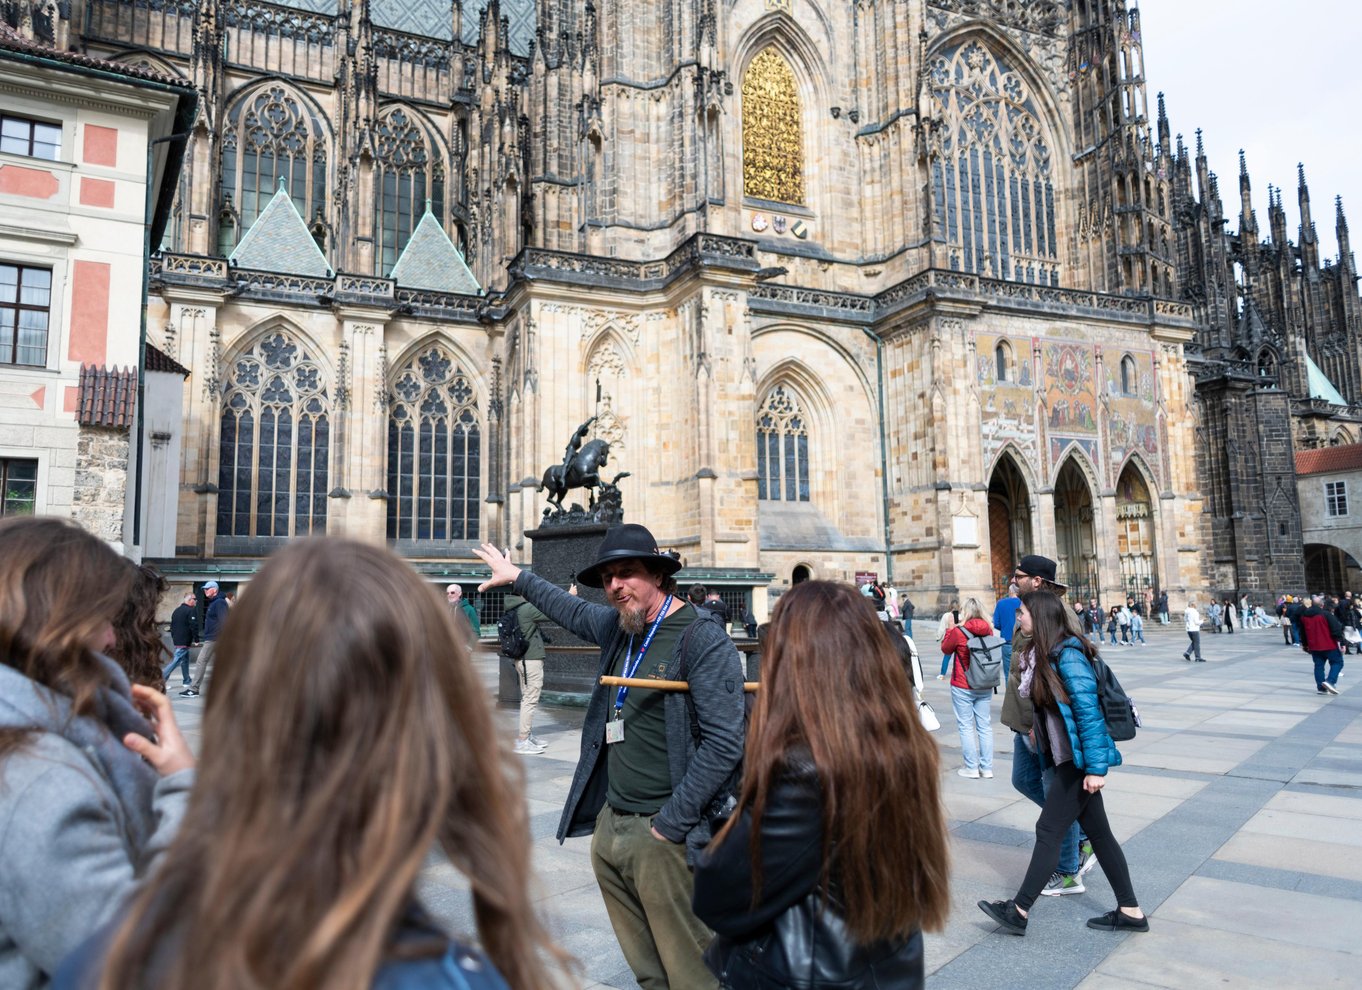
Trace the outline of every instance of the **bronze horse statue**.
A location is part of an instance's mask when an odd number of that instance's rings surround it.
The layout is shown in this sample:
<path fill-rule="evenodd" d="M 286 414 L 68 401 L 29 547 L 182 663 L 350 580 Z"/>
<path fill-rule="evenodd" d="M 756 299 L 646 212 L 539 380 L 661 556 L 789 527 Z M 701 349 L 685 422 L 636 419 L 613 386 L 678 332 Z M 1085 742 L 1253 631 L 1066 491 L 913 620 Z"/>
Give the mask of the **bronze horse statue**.
<path fill-rule="evenodd" d="M 538 490 L 548 490 L 550 503 L 561 511 L 563 499 L 569 490 L 576 488 L 595 489 L 601 485 L 599 469 L 608 463 L 610 442 L 600 439 L 594 439 L 572 452 L 563 464 L 550 466 L 545 472 Z"/>

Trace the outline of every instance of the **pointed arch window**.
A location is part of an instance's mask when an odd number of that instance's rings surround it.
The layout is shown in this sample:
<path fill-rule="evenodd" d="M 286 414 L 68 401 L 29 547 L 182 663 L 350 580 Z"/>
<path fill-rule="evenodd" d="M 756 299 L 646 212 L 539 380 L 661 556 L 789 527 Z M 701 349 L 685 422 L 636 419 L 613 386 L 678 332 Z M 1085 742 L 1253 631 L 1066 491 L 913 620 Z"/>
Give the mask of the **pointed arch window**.
<path fill-rule="evenodd" d="M 232 362 L 224 388 L 220 425 L 220 458 L 217 535 L 228 537 L 286 537 L 326 531 L 329 459 L 329 424 L 330 402 L 322 370 L 293 336 L 283 331 L 272 331 Z"/>
<path fill-rule="evenodd" d="M 279 177 L 283 177 L 298 213 L 308 220 L 325 213 L 327 181 L 327 147 L 322 120 L 310 106 L 282 85 L 274 84 L 250 92 L 230 106 L 222 147 L 222 172 L 225 194 L 229 194 L 239 214 L 238 232 L 248 230 L 277 188 Z"/>
<path fill-rule="evenodd" d="M 471 378 L 444 347 L 435 344 L 421 351 L 398 372 L 391 391 L 388 437 L 388 535 L 389 539 L 425 541 L 476 540 L 479 535 L 480 480 L 480 431 L 478 403 Z"/>
<path fill-rule="evenodd" d="M 1135 361 L 1132 356 L 1127 355 L 1122 358 L 1120 366 L 1120 379 L 1121 395 L 1130 396 L 1135 394 L 1138 377 Z"/>
<path fill-rule="evenodd" d="M 1276 385 L 1277 373 L 1275 356 L 1271 350 L 1265 349 L 1258 355 L 1257 372 L 1263 386 Z"/>
<path fill-rule="evenodd" d="M 1042 284 L 1059 285 L 1059 272 L 1052 148 L 1035 99 L 1019 74 L 977 41 L 971 39 L 930 59 L 930 84 L 936 112 L 942 123 L 931 148 L 931 177 L 936 233 L 948 246 L 950 268 L 993 277 Z"/>
<path fill-rule="evenodd" d="M 378 274 L 385 276 L 389 274 L 423 214 L 428 199 L 436 220 L 444 221 L 446 169 L 435 138 L 409 110 L 397 108 L 382 116 L 376 130 L 375 189 L 378 200 L 375 211 L 375 256 Z"/>
<path fill-rule="evenodd" d="M 777 385 L 769 392 L 757 418 L 758 499 L 777 501 L 810 501 L 809 468 L 809 441 L 806 417 L 796 393 L 786 385 Z"/>
<path fill-rule="evenodd" d="M 1010 381 L 1013 373 L 1011 348 L 1007 341 L 1000 341 L 995 348 L 995 379 L 997 383 L 1004 383 Z"/>
<path fill-rule="evenodd" d="M 789 63 L 773 48 L 765 48 L 753 58 L 745 73 L 742 86 L 744 196 L 793 205 L 805 205 L 804 154 L 802 136 L 802 113 L 796 77 Z"/>

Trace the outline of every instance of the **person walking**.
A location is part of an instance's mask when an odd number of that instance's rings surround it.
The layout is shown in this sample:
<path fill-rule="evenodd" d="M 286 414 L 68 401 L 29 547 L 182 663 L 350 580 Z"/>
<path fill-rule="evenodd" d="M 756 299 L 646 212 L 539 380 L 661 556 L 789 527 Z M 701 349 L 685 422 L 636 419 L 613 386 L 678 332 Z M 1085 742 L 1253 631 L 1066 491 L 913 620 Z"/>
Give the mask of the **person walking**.
<path fill-rule="evenodd" d="M 1109 825 L 1101 795 L 1110 768 L 1121 765 L 1121 756 L 1106 729 L 1091 661 L 1095 654 L 1090 644 L 1069 634 L 1061 602 L 1043 591 L 1026 594 L 1017 621 L 1032 638 L 1031 648 L 1016 661 L 1023 670 L 1018 694 L 1031 700 L 1035 710 L 1032 733 L 1044 763 L 1054 768 L 1054 778 L 1036 825 L 1036 840 L 1028 869 L 1014 897 L 1004 901 L 979 900 L 978 907 L 1005 931 L 1018 935 L 1026 934 L 1030 911 L 1057 867 L 1063 835 L 1073 821 L 1078 820 L 1091 842 L 1097 861 L 1116 895 L 1117 909 L 1087 920 L 1087 927 L 1110 932 L 1148 932 L 1150 923 L 1139 906 L 1123 852 Z"/>
<path fill-rule="evenodd" d="M 576 574 L 579 584 L 605 590 L 609 606 L 586 602 L 521 569 L 490 543 L 473 551 L 492 571 L 479 590 L 507 585 L 564 629 L 601 647 L 601 662 L 583 723 L 580 756 L 558 827 L 558 837 L 591 835 L 591 864 L 622 952 L 641 987 L 712 988 L 717 985 L 701 958 L 712 932 L 692 912 L 693 863 L 710 838 L 716 814 L 732 809 L 744 743 L 744 677 L 733 640 L 714 622 L 700 618 L 675 592 L 679 558 L 661 552 L 647 527 L 625 523 L 607 530 L 594 562 Z M 600 685 L 599 675 L 688 682 L 687 693 Z"/>
<path fill-rule="evenodd" d="M 46 987 L 63 959 L 122 909 L 123 902 L 154 867 L 180 825 L 194 778 L 194 760 L 165 695 L 143 685 L 132 686 L 122 669 L 106 655 L 114 641 L 114 621 L 130 598 L 132 568 L 100 539 L 67 520 L 31 516 L 0 519 L 0 988 Z"/>
<path fill-rule="evenodd" d="M 507 594 L 504 603 L 505 610 L 514 612 L 520 631 L 528 646 L 523 657 L 512 662 L 520 681 L 521 695 L 517 738 L 512 750 L 519 755 L 540 755 L 546 750 L 547 745 L 533 735 L 533 721 L 543 689 L 546 651 L 541 625 L 548 622 L 547 616 L 519 595 Z"/>
<path fill-rule="evenodd" d="M 242 987 L 390 988 L 419 986 L 439 990 L 551 990 L 550 962 L 567 958 L 549 941 L 531 893 L 530 832 L 521 785 L 505 749 L 487 744 L 495 732 L 493 714 L 459 628 L 434 589 L 391 550 L 330 535 L 293 541 L 267 559 L 218 643 L 222 655 L 202 722 L 203 758 L 184 824 L 162 861 L 112 923 L 63 966 L 53 990 L 111 987 L 237 988 Z M 417 882 L 433 846 L 465 879 L 482 951 L 451 937 L 418 903 Z"/>
<path fill-rule="evenodd" d="M 480 618 L 477 611 L 464 595 L 462 587 L 457 584 L 449 584 L 446 589 L 446 600 L 448 608 L 458 616 L 465 629 L 466 645 L 471 649 L 473 644 L 478 640 L 480 633 Z"/>
<path fill-rule="evenodd" d="M 1294 626 L 1290 616 L 1289 611 L 1293 604 L 1292 597 L 1288 595 L 1282 598 L 1277 605 L 1276 612 L 1283 634 L 1285 646 L 1297 645 L 1294 634 Z"/>
<path fill-rule="evenodd" d="M 1300 624 L 1303 635 L 1301 640 L 1303 649 L 1311 655 L 1314 663 L 1314 677 L 1318 694 L 1337 695 L 1336 685 L 1344 663 L 1338 644 L 1343 634 L 1342 626 L 1334 615 L 1323 607 L 1323 595 L 1314 595 L 1310 604 L 1300 615 Z M 1326 677 L 1325 670 L 1326 662 L 1330 668 Z"/>
<path fill-rule="evenodd" d="M 1222 630 L 1222 622 L 1221 607 L 1218 601 L 1212 597 L 1209 602 L 1207 608 L 1207 616 L 1212 634 L 1219 634 Z"/>
<path fill-rule="evenodd" d="M 1167 591 L 1161 591 L 1158 597 L 1157 609 L 1160 623 L 1164 625 L 1168 625 L 1170 621 L 1169 612 L 1169 603 Z"/>
<path fill-rule="evenodd" d="M 696 863 L 694 912 L 717 932 L 704 957 L 723 987 L 732 990 L 838 988 L 921 988 L 925 980 L 923 930 L 942 930 L 949 908 L 949 855 L 935 746 L 917 718 L 912 691 L 897 654 L 854 588 L 830 582 L 806 581 L 781 596 L 774 610 L 763 651 L 762 682 L 748 737 L 743 784 L 735 810 Z"/>
<path fill-rule="evenodd" d="M 176 668 L 180 668 L 182 679 L 182 687 L 188 688 L 191 683 L 189 659 L 190 649 L 197 640 L 197 598 L 192 590 L 184 596 L 181 603 L 172 612 L 170 623 L 170 633 L 174 650 L 172 660 L 163 670 L 163 678 L 167 679 Z"/>
<path fill-rule="evenodd" d="M 1183 655 L 1185 660 L 1192 661 L 1195 653 L 1195 662 L 1204 662 L 1201 654 L 1200 631 L 1203 620 L 1199 612 L 1196 608 L 1194 599 L 1189 598 L 1184 613 L 1184 619 L 1185 629 L 1189 638 L 1189 645 Z"/>
<path fill-rule="evenodd" d="M 1144 618 L 1137 612 L 1132 613 L 1130 630 L 1132 638 L 1132 644 L 1137 641 L 1140 646 L 1148 645 L 1143 636 Z"/>
<path fill-rule="evenodd" d="M 198 697 L 202 689 L 207 673 L 212 663 L 218 637 L 228 614 L 229 605 L 225 599 L 219 595 L 219 583 L 214 580 L 209 580 L 202 585 L 203 592 L 208 601 L 202 634 L 203 643 L 195 665 L 193 679 L 189 687 L 179 693 L 181 697 Z"/>
<path fill-rule="evenodd" d="M 1122 606 L 1118 614 L 1118 622 L 1120 629 L 1122 645 L 1132 646 L 1133 642 L 1131 638 L 1132 612 L 1131 601 L 1129 598 L 1126 604 Z"/>
<path fill-rule="evenodd" d="M 1119 619 L 1119 614 L 1120 610 L 1118 606 L 1111 606 L 1107 618 L 1106 630 L 1110 640 L 1110 645 L 1114 646 L 1118 645 L 1117 632 L 1120 624 Z"/>
<path fill-rule="evenodd" d="M 996 601 L 991 623 L 1005 642 L 1003 648 L 1003 679 L 1006 680 L 1011 671 L 1012 641 L 1015 631 L 1015 617 L 1020 606 L 1019 587 L 1015 580 L 1009 584 L 1007 596 Z"/>
<path fill-rule="evenodd" d="M 961 742 L 963 766 L 956 771 L 960 776 L 973 779 L 993 777 L 993 734 L 989 712 L 994 689 L 975 690 L 970 688 L 966 674 L 970 659 L 970 638 L 993 635 L 994 630 L 982 613 L 982 607 L 977 598 L 970 597 L 961 606 L 962 623 L 947 632 L 941 643 L 942 652 L 953 664 L 950 677 L 952 703 Z"/>
<path fill-rule="evenodd" d="M 1019 695 L 1022 670 L 1014 664 L 1006 683 L 1000 721 L 1014 732 L 1011 783 L 1016 790 L 1042 808 L 1054 777 L 1053 766 L 1047 766 L 1036 749 L 1032 736 L 1034 709 L 1029 698 Z M 1083 878 L 1097 862 L 1076 821 L 1064 832 L 1057 869 L 1040 893 L 1046 897 L 1085 893 Z M 1056 563 L 1048 558 L 1032 555 L 1023 558 L 1013 576 L 1020 595 L 1042 590 L 1059 597 L 1066 589 L 1055 581 Z M 1014 655 L 1024 654 L 1031 646 L 1031 635 L 1016 624 L 1012 645 Z M 1083 638 L 1078 616 L 1066 608 L 1064 614 L 1070 635 Z"/>
<path fill-rule="evenodd" d="M 1234 630 L 1235 607 L 1231 599 L 1226 598 L 1223 602 L 1222 607 L 1222 616 L 1226 634 L 1233 634 Z"/>

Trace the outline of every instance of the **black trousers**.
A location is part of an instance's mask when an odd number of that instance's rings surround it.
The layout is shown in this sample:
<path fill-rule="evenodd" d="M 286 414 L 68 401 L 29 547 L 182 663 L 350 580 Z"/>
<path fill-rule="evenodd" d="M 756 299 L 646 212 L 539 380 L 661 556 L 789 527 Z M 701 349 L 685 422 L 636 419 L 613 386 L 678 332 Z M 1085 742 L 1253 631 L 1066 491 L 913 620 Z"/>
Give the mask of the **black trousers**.
<path fill-rule="evenodd" d="M 1112 887 L 1120 907 L 1138 907 L 1124 854 L 1110 829 L 1100 791 L 1091 795 L 1083 789 L 1084 773 L 1070 761 L 1057 766 L 1036 826 L 1036 842 L 1027 872 L 1014 899 L 1017 907 L 1029 911 L 1058 865 L 1061 840 L 1071 824 L 1077 819 L 1092 846 L 1098 862 Z"/>

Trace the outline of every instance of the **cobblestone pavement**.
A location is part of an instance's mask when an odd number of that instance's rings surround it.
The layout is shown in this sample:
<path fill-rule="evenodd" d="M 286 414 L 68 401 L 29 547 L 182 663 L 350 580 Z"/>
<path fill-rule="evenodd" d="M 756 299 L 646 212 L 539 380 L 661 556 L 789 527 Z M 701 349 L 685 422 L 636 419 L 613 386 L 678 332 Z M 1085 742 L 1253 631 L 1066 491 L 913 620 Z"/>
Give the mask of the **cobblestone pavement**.
<path fill-rule="evenodd" d="M 1141 904 L 1152 917 L 1150 934 L 1114 936 L 1086 929 L 1084 919 L 1115 907 L 1114 898 L 1099 868 L 1088 875 L 1086 894 L 1039 900 L 1025 939 L 999 934 L 974 905 L 978 899 L 1010 897 L 1026 868 L 1038 809 L 1010 788 L 1011 733 L 995 722 L 995 779 L 959 779 L 959 748 L 946 685 L 931 679 L 927 694 L 944 722 L 937 737 L 952 841 L 953 912 L 945 932 L 926 936 L 929 985 L 934 988 L 1026 987 L 1069 988 L 1335 987 L 1356 986 L 1362 958 L 1362 796 L 1362 662 L 1349 657 L 1335 698 L 1317 695 L 1309 658 L 1271 629 L 1202 636 L 1206 664 L 1188 664 L 1180 658 L 1187 638 L 1175 625 L 1148 629 L 1149 646 L 1104 650 L 1145 719 L 1137 739 L 1120 745 L 1125 764 L 1113 772 L 1104 795 L 1115 832 L 1122 842 Z M 578 752 L 581 709 L 541 709 L 535 731 L 549 746 L 544 755 L 524 758 L 539 896 L 557 939 L 581 961 L 580 985 L 593 989 L 637 987 L 612 935 L 589 865 L 587 838 L 559 845 L 553 837 Z M 423 876 L 422 895 L 458 931 L 473 928 L 465 886 L 451 866 L 433 861 Z M 182 699 L 171 690 L 178 716 L 194 744 L 203 699 Z M 497 659 L 486 651 L 475 658 L 489 691 L 494 691 Z M 496 714 L 507 744 L 514 739 L 515 709 L 500 705 Z M 935 644 L 923 638 L 924 668 L 932 675 Z"/>

